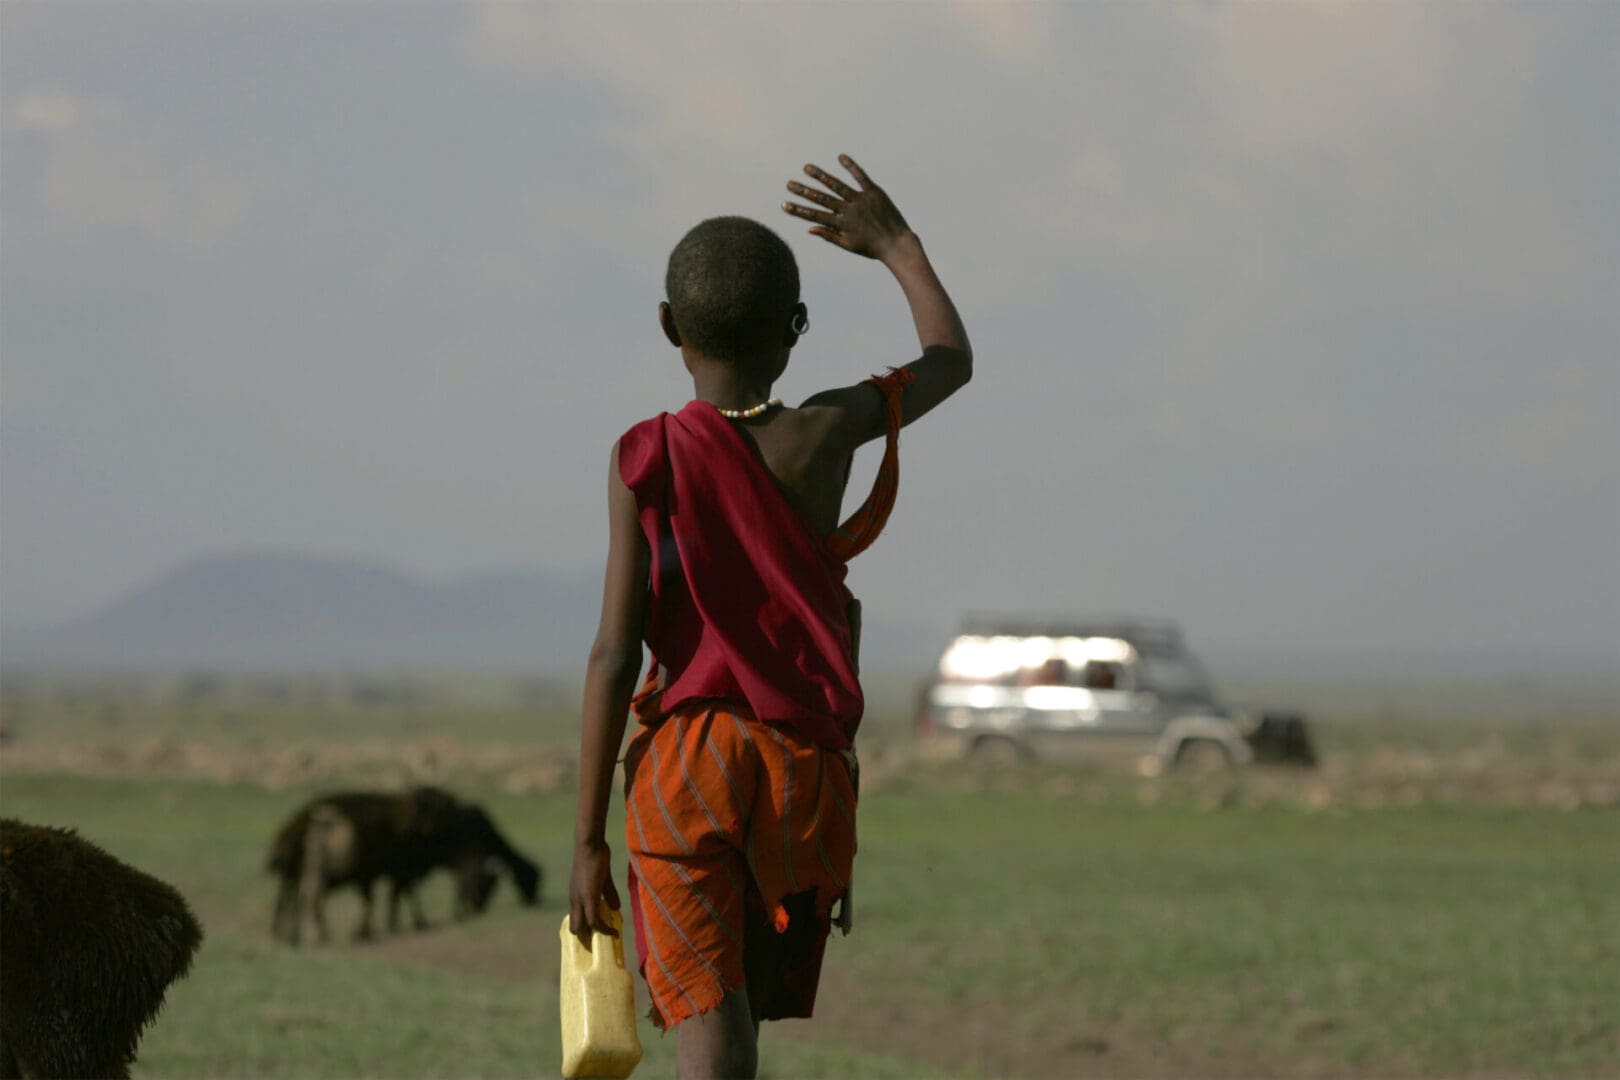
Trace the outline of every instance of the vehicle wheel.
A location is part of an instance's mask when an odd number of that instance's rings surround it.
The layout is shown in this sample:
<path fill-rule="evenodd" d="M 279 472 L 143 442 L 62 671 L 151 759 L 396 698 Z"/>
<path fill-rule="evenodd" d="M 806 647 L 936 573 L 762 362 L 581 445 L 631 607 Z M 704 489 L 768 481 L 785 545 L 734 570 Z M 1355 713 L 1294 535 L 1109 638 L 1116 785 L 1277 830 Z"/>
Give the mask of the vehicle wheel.
<path fill-rule="evenodd" d="M 999 736 L 988 736 L 979 739 L 974 743 L 971 756 L 974 762 L 990 767 L 1006 767 L 1022 763 L 1025 756 L 1019 744 L 1012 739 Z"/>
<path fill-rule="evenodd" d="M 1231 767 L 1231 759 L 1227 750 L 1217 742 L 1209 739 L 1192 739 L 1181 744 L 1176 755 L 1176 770 L 1186 773 L 1205 774 L 1225 772 Z"/>

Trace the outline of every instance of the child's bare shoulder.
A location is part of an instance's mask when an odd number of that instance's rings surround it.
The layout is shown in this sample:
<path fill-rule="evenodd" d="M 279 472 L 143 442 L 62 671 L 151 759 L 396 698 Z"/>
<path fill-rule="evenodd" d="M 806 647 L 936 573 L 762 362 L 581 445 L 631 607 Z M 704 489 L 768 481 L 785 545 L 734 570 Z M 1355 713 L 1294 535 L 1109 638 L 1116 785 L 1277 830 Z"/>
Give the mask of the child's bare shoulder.
<path fill-rule="evenodd" d="M 807 433 L 824 445 L 844 450 L 851 450 L 882 434 L 884 422 L 884 398 L 870 384 L 856 384 L 822 391 L 805 400 L 796 411 Z"/>

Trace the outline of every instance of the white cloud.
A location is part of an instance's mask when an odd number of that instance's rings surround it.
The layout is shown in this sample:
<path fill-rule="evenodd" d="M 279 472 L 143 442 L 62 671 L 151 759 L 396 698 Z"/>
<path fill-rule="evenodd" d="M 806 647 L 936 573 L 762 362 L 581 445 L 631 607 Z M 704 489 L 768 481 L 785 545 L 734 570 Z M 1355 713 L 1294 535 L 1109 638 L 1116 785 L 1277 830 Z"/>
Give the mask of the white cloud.
<path fill-rule="evenodd" d="M 1248 182 L 1248 194 L 1239 198 L 1249 235 L 1276 252 L 1302 246 L 1284 231 L 1305 226 L 1324 234 L 1306 248 L 1332 239 L 1333 288 L 1320 294 L 1329 304 L 1386 307 L 1415 302 L 1453 314 L 1535 308 L 1598 275 L 1606 256 L 1579 208 L 1547 194 L 1558 189 L 1567 168 L 1555 139 L 1547 138 L 1536 87 L 1555 63 L 1548 23 L 1530 11 L 1431 5 L 1236 5 L 1185 11 L 1208 42 L 1209 137 L 1238 168 L 1221 170 L 1229 188 Z M 1285 258 L 1275 267 L 1279 278 L 1298 273 L 1299 265 Z"/>
<path fill-rule="evenodd" d="M 78 101 L 71 96 L 58 91 L 46 91 L 33 94 L 21 101 L 15 110 L 17 122 L 25 128 L 58 134 L 71 130 L 79 121 L 81 112 Z"/>
<path fill-rule="evenodd" d="M 13 108 L 14 125 L 45 140 L 46 149 L 38 196 L 53 218 L 79 234 L 130 227 L 159 242 L 196 252 L 211 251 L 243 224 L 255 202 L 268 190 L 267 182 L 215 161 L 160 122 L 135 114 L 114 97 L 85 98 L 57 88 L 38 88 L 24 95 Z"/>
<path fill-rule="evenodd" d="M 1320 343 L 1322 321 L 1350 317 L 1467 321 L 1532 310 L 1590 291 L 1611 255 L 1578 206 L 1556 198 L 1565 165 L 1540 138 L 1536 81 L 1552 61 L 1545 22 L 1516 11 L 1355 4 L 1047 7 L 1024 4 L 846 7 L 723 5 L 657 7 L 496 4 L 474 8 L 461 47 L 472 63 L 519 78 L 572 80 L 604 111 L 597 142 L 618 164 L 597 187 L 535 190 L 529 201 L 535 238 L 652 269 L 662 248 L 701 215 L 743 211 L 769 220 L 787 174 L 803 159 L 850 149 L 891 189 L 936 254 L 965 311 L 982 318 L 1060 313 L 1083 344 L 1087 311 L 1063 290 L 1085 281 L 1126 299 L 1143 323 L 1112 362 L 1124 368 L 1137 424 L 1168 445 L 1328 446 L 1348 429 L 1333 367 L 1345 358 Z"/>
<path fill-rule="evenodd" d="M 787 181 L 807 159 L 831 165 L 837 152 L 851 152 L 896 193 L 921 227 L 975 267 L 982 296 L 1023 301 L 1042 292 L 1053 268 L 1046 222 L 1027 216 L 1008 227 L 1005 210 L 1025 211 L 1054 187 L 1041 159 L 1029 160 L 1026 139 L 1062 132 L 1028 109 L 1007 116 L 1000 103 L 1038 89 L 1054 72 L 1014 61 L 1045 16 L 1021 5 L 994 12 L 910 5 L 682 5 L 672 7 L 496 4 L 474 7 L 461 44 L 464 57 L 478 67 L 553 85 L 560 78 L 577 83 L 573 96 L 603 113 L 594 133 L 597 145 L 620 162 L 600 183 L 569 188 L 549 184 L 530 201 L 542 209 L 550 242 L 569 234 L 592 249 L 638 265 L 704 215 L 740 211 L 766 220 L 791 236 L 798 226 L 775 211 Z M 997 216 L 968 210 L 974 202 L 999 207 Z"/>
<path fill-rule="evenodd" d="M 972 30 L 981 41 L 994 52 L 1009 57 L 1023 57 L 1037 50 L 1045 39 L 1047 24 L 1044 7 L 1032 0 L 961 0 L 951 5 L 951 13 Z"/>

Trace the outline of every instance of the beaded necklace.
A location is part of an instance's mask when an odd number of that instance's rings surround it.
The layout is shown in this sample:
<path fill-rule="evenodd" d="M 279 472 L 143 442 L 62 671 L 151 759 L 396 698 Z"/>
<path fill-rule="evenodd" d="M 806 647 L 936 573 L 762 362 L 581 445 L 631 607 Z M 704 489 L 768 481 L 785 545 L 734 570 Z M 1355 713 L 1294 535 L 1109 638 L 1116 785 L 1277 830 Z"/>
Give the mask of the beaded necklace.
<path fill-rule="evenodd" d="M 752 407 L 744 409 L 718 409 L 721 415 L 729 419 L 748 419 L 760 415 L 769 409 L 784 404 L 780 398 L 773 397 L 767 401 Z"/>

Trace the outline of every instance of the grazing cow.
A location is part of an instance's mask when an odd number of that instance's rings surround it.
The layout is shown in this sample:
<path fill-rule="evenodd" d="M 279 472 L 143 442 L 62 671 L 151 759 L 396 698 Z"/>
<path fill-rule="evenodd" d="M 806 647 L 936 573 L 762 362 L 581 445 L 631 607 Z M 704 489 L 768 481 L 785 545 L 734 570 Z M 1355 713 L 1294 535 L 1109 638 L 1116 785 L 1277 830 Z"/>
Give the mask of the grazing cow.
<path fill-rule="evenodd" d="M 3 934 L 3 959 L 0 963 L 0 1077 L 127 1077 L 141 1034 L 160 1009 L 168 986 L 187 972 L 203 932 L 183 897 L 171 886 L 125 864 L 68 830 L 31 825 L 0 819 L 0 929 Z"/>
<path fill-rule="evenodd" d="M 377 880 L 386 879 L 390 885 L 388 929 L 397 933 L 400 899 L 408 899 L 416 928 L 427 926 L 415 888 L 435 869 L 450 869 L 457 877 L 455 916 L 462 919 L 486 909 L 502 868 L 510 872 L 526 904 L 538 903 L 541 869 L 510 846 L 480 807 L 460 801 L 441 789 L 425 787 L 402 793 L 347 792 L 319 798 L 299 809 L 279 830 L 272 846 L 269 868 L 281 878 L 272 933 L 291 944 L 297 944 L 304 921 L 313 922 L 320 941 L 327 941 L 323 897 L 334 888 L 351 885 L 360 891 L 364 907 L 356 938 L 372 937 L 373 890 Z"/>
<path fill-rule="evenodd" d="M 458 919 L 483 912 L 487 907 L 501 870 L 510 873 L 526 907 L 540 903 L 541 868 L 511 846 L 482 807 L 475 804 L 464 804 L 454 835 L 447 847 L 448 861 L 457 875 L 456 914 Z"/>

